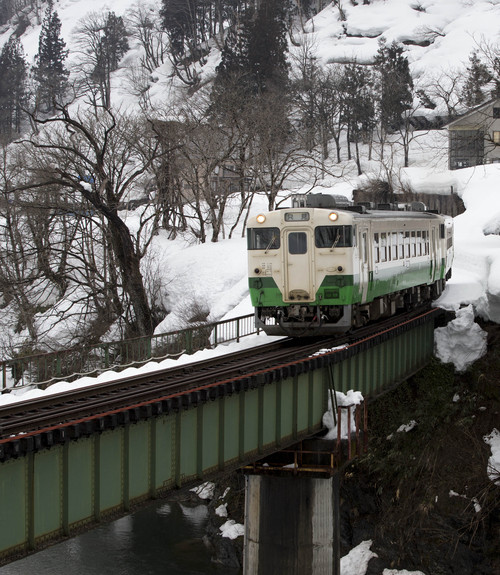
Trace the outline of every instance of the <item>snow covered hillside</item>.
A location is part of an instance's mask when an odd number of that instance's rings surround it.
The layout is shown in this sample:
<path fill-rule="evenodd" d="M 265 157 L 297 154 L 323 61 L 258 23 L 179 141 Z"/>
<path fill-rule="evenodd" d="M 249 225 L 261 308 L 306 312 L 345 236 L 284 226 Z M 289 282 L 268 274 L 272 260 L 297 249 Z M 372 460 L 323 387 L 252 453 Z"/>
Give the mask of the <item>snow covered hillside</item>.
<path fill-rule="evenodd" d="M 423 0 L 417 3 L 412 0 L 373 0 L 369 5 L 342 3 L 344 20 L 340 19 L 339 7 L 332 3 L 305 25 L 304 32 L 298 28 L 290 45 L 290 63 L 305 44 L 309 44 L 323 65 L 354 60 L 369 64 L 377 50 L 379 37 L 406 43 L 406 53 L 416 83 L 424 85 L 445 83 L 451 73 L 465 70 L 471 52 L 484 42 L 494 45 L 498 42 L 500 26 L 500 2 L 488 0 Z M 341 194 L 351 197 L 352 191 L 371 178 L 379 177 L 390 169 L 395 180 L 418 191 L 449 193 L 452 188 L 465 202 L 466 212 L 455 219 L 456 255 L 452 280 L 438 304 L 448 308 L 472 304 L 479 315 L 497 321 L 500 317 L 500 223 L 500 167 L 493 165 L 448 172 L 446 159 L 447 133 L 443 130 L 417 134 L 410 147 L 410 167 L 403 169 L 398 147 L 391 157 L 392 166 L 362 157 L 364 174 L 359 178 L 353 162 L 344 161 L 341 166 L 330 166 L 336 175 L 322 179 L 312 191 Z M 192 238 L 169 239 L 161 232 L 155 239 L 153 254 L 160 262 L 168 293 L 166 305 L 170 313 L 156 329 L 157 333 L 183 327 L 185 311 L 193 305 L 201 306 L 211 320 L 217 320 L 235 308 L 242 313 L 250 311 L 247 297 L 245 240 L 236 234 L 234 239 L 221 241 L 215 245 L 193 243 Z M 58 0 L 54 5 L 62 22 L 62 35 L 70 51 L 70 61 L 77 56 L 73 42 L 75 26 L 91 11 L 111 10 L 125 17 L 137 3 L 124 0 L 108 0 L 104 5 L 96 0 Z M 114 75 L 113 106 L 136 107 L 138 98 L 131 93 L 127 74 L 141 56 L 141 47 L 131 39 L 131 47 Z M 149 101 L 158 103 L 185 95 L 182 89 L 171 76 L 168 62 L 150 74 Z M 37 50 L 41 25 L 32 25 L 21 37 L 28 60 L 32 61 Z M 214 48 L 200 73 L 204 83 L 212 78 L 219 59 L 219 52 Z M 13 336 L 9 317 L 1 317 L 3 337 L 21 341 L 25 334 Z M 54 338 L 61 341 L 68 326 L 54 323 Z M 139 214 L 133 211 L 124 215 L 131 229 L 137 226 Z M 265 200 L 256 199 L 251 209 L 252 213 L 265 209 Z M 237 209 L 236 202 L 226 219 L 226 229 L 230 226 Z M 11 31 L 7 29 L 0 37 L 0 46 L 6 42 Z M 445 112 L 439 108 L 421 111 L 431 115 Z M 158 12 L 158 3 L 151 3 L 152 13 Z M 50 319 L 40 312 L 39 323 Z M 282 192 L 299 191 L 290 181 L 290 189 Z M 199 281 L 192 282 L 194 272 Z"/>
<path fill-rule="evenodd" d="M 419 82 L 436 80 L 451 72 L 465 70 L 470 55 L 483 41 L 493 46 L 498 42 L 500 15 L 500 3 L 496 0 L 422 0 L 418 2 L 411 0 L 372 0 L 369 5 L 359 4 L 355 6 L 348 2 L 340 2 L 345 20 L 340 19 L 339 8 L 332 2 L 305 26 L 305 33 L 299 32 L 293 37 L 298 46 L 289 45 L 291 56 L 305 41 L 313 44 L 317 55 L 324 65 L 339 62 L 357 61 L 362 64 L 370 64 L 378 48 L 378 40 L 383 35 L 389 44 L 393 41 L 406 44 L 406 52 L 414 79 Z M 62 22 L 61 34 L 70 50 L 69 65 L 77 57 L 77 51 L 74 42 L 74 32 L 79 22 L 91 12 L 112 11 L 118 16 L 127 16 L 131 10 L 140 5 L 150 8 L 152 13 L 157 17 L 160 2 L 155 0 L 140 4 L 137 0 L 108 0 L 104 3 L 97 0 L 56 0 L 53 5 Z M 116 103 L 134 104 L 134 99 L 127 88 L 126 69 L 131 67 L 141 57 L 141 49 L 138 42 L 131 41 L 131 47 L 114 79 L 119 89 L 115 93 Z M 170 64 L 166 63 L 152 74 L 151 99 L 162 101 L 173 95 Z M 37 51 L 41 25 L 34 23 L 24 33 L 21 38 L 28 62 L 32 62 Z M 202 72 L 204 82 L 210 80 L 219 61 L 219 53 L 214 49 Z M 6 29 L 0 36 L 0 48 L 8 39 L 13 29 Z"/>

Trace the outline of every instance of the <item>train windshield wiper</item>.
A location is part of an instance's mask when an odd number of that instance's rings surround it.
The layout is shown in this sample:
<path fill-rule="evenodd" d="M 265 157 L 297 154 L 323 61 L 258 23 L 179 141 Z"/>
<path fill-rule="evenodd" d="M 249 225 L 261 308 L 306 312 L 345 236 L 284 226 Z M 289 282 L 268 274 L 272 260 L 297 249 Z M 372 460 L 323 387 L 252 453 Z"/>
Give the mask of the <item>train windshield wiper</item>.
<path fill-rule="evenodd" d="M 265 250 L 265 253 L 269 252 L 268 251 L 274 243 L 277 238 L 277 236 L 273 234 L 273 235 L 270 241 Z"/>
<path fill-rule="evenodd" d="M 333 244 L 332 245 L 330 249 L 330 251 L 332 251 L 336 248 L 338 243 L 339 243 L 341 237 L 340 232 L 341 231 L 337 231 L 337 234 Z"/>

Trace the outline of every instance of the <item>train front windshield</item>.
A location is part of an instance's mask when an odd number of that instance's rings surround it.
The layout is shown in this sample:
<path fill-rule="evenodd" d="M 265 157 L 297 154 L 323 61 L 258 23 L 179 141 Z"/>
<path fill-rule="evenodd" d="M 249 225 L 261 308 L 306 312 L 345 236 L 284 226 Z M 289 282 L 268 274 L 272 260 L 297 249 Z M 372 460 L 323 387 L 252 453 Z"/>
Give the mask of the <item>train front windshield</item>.
<path fill-rule="evenodd" d="M 266 250 L 273 249 L 275 250 L 280 248 L 280 230 L 276 227 L 269 227 L 267 228 L 249 228 L 247 234 L 247 244 L 249 250 Z"/>
<path fill-rule="evenodd" d="M 353 227 L 349 225 L 347 226 L 342 226 L 319 226 L 315 228 L 315 244 L 317 248 L 352 247 L 353 245 Z"/>

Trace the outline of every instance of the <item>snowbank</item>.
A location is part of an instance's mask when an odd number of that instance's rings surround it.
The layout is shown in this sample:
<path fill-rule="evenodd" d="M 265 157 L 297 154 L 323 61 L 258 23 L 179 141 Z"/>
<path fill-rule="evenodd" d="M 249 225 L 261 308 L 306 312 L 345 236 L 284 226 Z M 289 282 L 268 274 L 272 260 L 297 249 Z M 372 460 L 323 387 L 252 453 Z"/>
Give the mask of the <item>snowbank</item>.
<path fill-rule="evenodd" d="M 492 454 L 489 458 L 488 462 L 487 471 L 489 479 L 495 483 L 495 484 L 500 486 L 500 432 L 495 428 L 490 434 L 484 437 L 484 441 L 491 447 Z"/>
<path fill-rule="evenodd" d="M 475 322 L 473 306 L 471 305 L 456 311 L 456 319 L 450 322 L 444 327 L 435 329 L 435 355 L 444 363 L 453 363 L 457 372 L 463 372 L 474 362 L 485 354 L 487 349 L 487 333 Z"/>
<path fill-rule="evenodd" d="M 341 438 L 345 440 L 348 436 L 349 416 L 350 413 L 350 429 L 352 434 L 356 431 L 355 418 L 355 407 L 363 402 L 363 395 L 358 391 L 349 390 L 346 394 L 339 392 L 335 392 L 337 406 L 342 407 L 352 406 L 350 410 L 345 409 L 341 409 L 340 414 L 340 420 Z M 328 401 L 328 410 L 323 416 L 323 425 L 329 430 L 323 439 L 337 439 L 338 431 L 336 420 L 337 414 L 333 418 L 332 402 L 332 398 L 329 394 Z"/>

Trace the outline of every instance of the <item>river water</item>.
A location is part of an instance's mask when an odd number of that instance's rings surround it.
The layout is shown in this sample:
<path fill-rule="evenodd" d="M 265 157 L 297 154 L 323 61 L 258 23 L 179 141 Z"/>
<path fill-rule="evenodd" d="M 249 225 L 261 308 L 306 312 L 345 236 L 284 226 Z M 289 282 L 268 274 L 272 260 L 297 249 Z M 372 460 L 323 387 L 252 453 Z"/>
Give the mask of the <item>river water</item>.
<path fill-rule="evenodd" d="M 221 567 L 211 562 L 211 554 L 202 541 L 208 519 L 208 509 L 204 504 L 188 505 L 175 501 L 162 501 L 113 522 L 101 525 L 90 531 L 0 568 L 0 575 L 88 575 L 237 575 L 237 570 Z"/>

